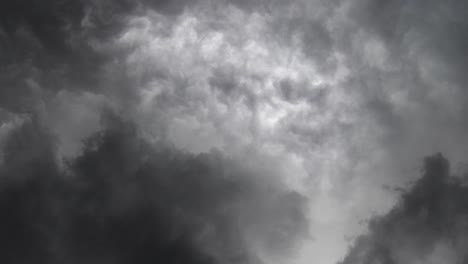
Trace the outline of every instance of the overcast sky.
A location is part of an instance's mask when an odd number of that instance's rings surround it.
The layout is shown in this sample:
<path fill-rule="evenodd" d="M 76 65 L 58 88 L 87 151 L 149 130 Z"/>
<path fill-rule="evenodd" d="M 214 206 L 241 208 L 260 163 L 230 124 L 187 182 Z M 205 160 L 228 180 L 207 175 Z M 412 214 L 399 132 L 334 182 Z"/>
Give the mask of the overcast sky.
<path fill-rule="evenodd" d="M 459 263 L 465 257 L 459 254 L 468 239 L 453 246 L 436 242 L 453 236 L 447 233 L 421 238 L 427 247 L 414 256 L 399 252 L 398 243 L 419 237 L 398 224 L 394 228 L 405 234 L 382 244 L 393 257 L 389 260 L 362 260 L 359 253 L 375 241 L 381 241 L 382 222 L 369 227 L 370 218 L 395 223 L 400 219 L 414 219 L 405 209 L 416 189 L 433 188 L 423 180 L 432 177 L 430 164 L 450 162 L 450 172 L 441 169 L 433 173 L 457 179 L 464 175 L 468 154 L 468 75 L 468 3 L 460 0 L 435 1 L 369 0 L 104 0 L 4 0 L 0 4 L 0 228 L 9 234 L 0 238 L 1 256 L 5 263 L 129 263 L 252 263 L 277 264 L 392 263 Z M 465 193 L 460 184 L 446 181 L 439 185 Z M 445 214 L 467 216 L 460 208 Z M 423 158 L 441 152 L 444 157 Z M 431 231 L 436 226 L 420 224 Z M 444 204 L 460 198 L 448 197 Z M 423 218 L 433 219 L 428 212 Z"/>

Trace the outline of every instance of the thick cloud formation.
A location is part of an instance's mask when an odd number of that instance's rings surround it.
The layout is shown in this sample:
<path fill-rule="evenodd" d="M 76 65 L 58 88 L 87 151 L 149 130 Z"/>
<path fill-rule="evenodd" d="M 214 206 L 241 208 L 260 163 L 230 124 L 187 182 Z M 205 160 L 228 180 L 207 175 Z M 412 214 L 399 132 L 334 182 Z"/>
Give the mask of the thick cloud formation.
<path fill-rule="evenodd" d="M 194 98 L 185 97 L 185 80 L 165 71 L 157 72 L 151 65 L 131 58 L 144 44 L 128 39 L 133 27 L 144 29 L 146 17 L 160 19 L 167 27 L 167 33 L 179 26 L 183 10 L 196 3 L 189 1 L 3 1 L 0 5 L 0 87 L 0 172 L 1 180 L 0 201 L 2 238 L 0 242 L 2 263 L 244 263 L 281 262 L 297 248 L 299 242 L 309 236 L 306 197 L 290 188 L 275 170 L 276 165 L 255 164 L 254 154 L 238 159 L 219 151 L 208 151 L 214 145 L 201 141 L 202 151 L 195 155 L 179 150 L 165 137 L 153 139 L 158 132 L 174 137 L 170 122 L 173 110 L 191 104 Z M 157 102 L 145 99 L 146 82 L 180 82 L 175 91 L 179 99 L 166 90 L 167 98 L 158 98 L 158 113 L 150 113 L 155 109 L 147 106 Z M 142 123 L 152 116 L 161 117 L 161 121 L 152 123 L 150 134 Z M 113 112 L 112 117 L 101 123 L 98 117 L 107 111 Z M 132 124 L 122 123 L 119 119 L 136 119 Z"/>
<path fill-rule="evenodd" d="M 466 80 L 467 4 L 455 0 L 443 1 L 317 0 L 122 0 L 84 1 L 59 0 L 35 1 L 18 0 L 0 2 L 0 164 L 5 175 L 19 184 L 48 169 L 51 178 L 43 182 L 59 182 L 57 189 L 70 189 L 70 197 L 61 199 L 59 194 L 47 199 L 64 201 L 62 205 L 82 202 L 82 192 L 101 192 L 123 200 L 104 200 L 102 208 L 118 202 L 130 208 L 140 203 L 145 192 L 130 191 L 125 179 L 137 173 L 122 167 L 144 167 L 143 171 L 158 170 L 159 163 L 177 167 L 199 166 L 216 174 L 224 167 L 236 177 L 226 188 L 223 180 L 210 176 L 192 184 L 196 189 L 184 198 L 163 193 L 171 207 L 181 206 L 185 220 L 177 224 L 187 235 L 187 248 L 216 261 L 246 251 L 246 259 L 279 262 L 280 256 L 302 247 L 298 258 L 287 259 L 294 263 L 333 263 L 345 255 L 349 242 L 344 238 L 365 232 L 359 221 L 392 209 L 398 194 L 384 190 L 383 186 L 405 186 L 417 176 L 415 164 L 428 153 L 443 152 L 456 166 L 467 158 Z M 297 207 L 307 218 L 314 239 L 296 243 L 295 232 L 273 232 L 291 213 L 279 209 Z M 119 127 L 99 120 L 106 110 L 122 120 L 132 120 L 133 132 L 128 132 L 126 124 Z M 206 192 L 220 199 L 209 202 L 201 185 L 206 180 L 221 189 Z M 30 144 L 14 138 L 30 138 L 35 146 L 15 154 L 13 144 Z M 144 175 L 142 182 L 129 184 L 134 189 L 155 187 Z M 173 176 L 174 181 L 153 183 L 180 190 L 175 182 L 188 180 Z M 104 153 L 104 142 L 114 137 L 117 150 Z M 148 202 L 151 208 L 158 207 L 156 215 L 174 212 L 159 207 L 160 203 Z M 79 246 L 81 251 L 62 253 L 68 258 L 91 249 Z M 191 226 L 185 222 L 197 223 L 205 219 L 211 227 Z M 80 213 L 59 209 L 58 218 Z M 61 236 L 51 235 L 54 241 L 45 245 L 61 245 Z M 213 216 L 207 207 L 227 210 Z M 168 158 L 167 153 L 184 160 L 184 165 Z M 154 162 L 141 162 L 139 156 L 151 156 Z M 110 166 L 104 157 L 123 161 Z M 102 251 L 110 252 L 123 246 L 119 244 Z M 123 175 L 111 180 L 107 178 L 112 173 Z M 189 204 L 198 200 L 191 196 L 199 196 L 201 205 Z M 243 189 L 231 193 L 223 188 Z M 197 213 L 184 208 L 197 207 Z M 53 215 L 46 207 L 44 215 Z M 288 189 L 301 193 L 290 195 Z"/>
<path fill-rule="evenodd" d="M 388 214 L 372 219 L 369 224 L 369 233 L 356 239 L 355 243 L 342 263 L 346 264 L 359 263 L 383 263 L 387 264 L 410 263 L 465 263 L 468 259 L 466 252 L 468 233 L 467 224 L 468 210 L 467 212 L 468 192 L 465 179 L 451 176 L 449 170 L 449 162 L 440 154 L 425 158 L 423 177 L 416 182 L 409 190 L 404 192 L 399 202 Z"/>
<path fill-rule="evenodd" d="M 215 152 L 197 155 L 186 154 L 168 147 L 156 147 L 150 145 L 139 137 L 134 127 L 115 118 L 107 123 L 107 128 L 86 140 L 83 152 L 76 159 L 66 161 L 66 167 L 62 169 L 56 165 L 53 142 L 40 125 L 33 121 L 27 122 L 12 133 L 5 148 L 4 165 L 0 168 L 1 182 L 0 199 L 1 261 L 6 263 L 262 263 L 260 252 L 266 254 L 272 251 L 287 253 L 288 248 L 307 233 L 307 223 L 304 213 L 304 197 L 273 181 L 265 182 L 266 178 Z"/>

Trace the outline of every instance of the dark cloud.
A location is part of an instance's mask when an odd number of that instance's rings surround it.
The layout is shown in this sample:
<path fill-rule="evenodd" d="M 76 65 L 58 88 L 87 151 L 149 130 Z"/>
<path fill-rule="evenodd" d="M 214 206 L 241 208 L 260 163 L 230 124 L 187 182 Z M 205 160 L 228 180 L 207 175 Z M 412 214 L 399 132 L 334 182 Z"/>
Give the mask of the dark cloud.
<path fill-rule="evenodd" d="M 90 46 L 88 36 L 82 23 L 89 5 L 82 1 L 3 1 L 0 5 L 0 46 L 2 50 L 0 57 L 0 67 L 1 73 L 0 84 L 2 88 L 0 94 L 0 106 L 15 112 L 31 111 L 31 100 L 36 99 L 37 89 L 44 89 L 50 91 L 55 91 L 63 89 L 82 89 L 91 90 L 96 89 L 99 68 L 104 61 L 104 55 L 97 52 Z M 38 87 L 30 87 L 32 82 Z"/>
<path fill-rule="evenodd" d="M 225 158 L 217 151 L 196 155 L 186 154 L 167 146 L 152 146 L 139 137 L 136 128 L 112 116 L 106 122 L 106 129 L 95 134 L 85 141 L 82 153 L 72 160 L 67 160 L 65 168 L 59 168 L 56 164 L 53 139 L 37 121 L 26 122 L 10 136 L 5 147 L 4 162 L 0 168 L 1 182 L 0 197 L 1 261 L 5 263 L 214 263 L 257 263 L 261 261 L 254 247 L 259 245 L 266 250 L 286 253 L 295 240 L 307 234 L 307 223 L 304 213 L 304 197 L 273 181 L 265 182 L 261 176 L 232 160 Z"/>
<path fill-rule="evenodd" d="M 416 182 L 413 187 L 403 193 L 399 203 L 388 213 L 380 217 L 376 217 L 369 222 L 369 233 L 356 239 L 355 243 L 342 263 L 413 263 L 417 262 L 426 263 L 434 263 L 438 259 L 448 263 L 462 263 L 467 261 L 466 248 L 467 237 L 466 220 L 468 216 L 467 205 L 468 200 L 467 187 L 460 178 L 451 176 L 448 161 L 440 154 L 425 158 L 423 177 Z"/>
<path fill-rule="evenodd" d="M 64 52 L 66 49 L 66 41 L 67 27 L 77 26 L 80 22 L 82 18 L 84 10 L 84 5 L 83 1 L 21 1 L 2 1 L 0 6 L 1 24 L 3 30 L 9 35 L 13 35 L 22 27 L 27 27 L 50 52 Z"/>
<path fill-rule="evenodd" d="M 1 254 L 11 263 L 29 263 L 34 257 L 38 263 L 125 263 L 154 261 L 208 263 L 257 262 L 266 257 L 285 255 L 306 232 L 305 197 L 289 190 L 278 178 L 283 177 L 291 184 L 308 193 L 313 211 L 314 230 L 327 237 L 326 228 L 334 229 L 328 242 L 319 239 L 314 251 L 333 240 L 338 244 L 330 252 L 345 245 L 338 238 L 344 233 L 355 233 L 357 219 L 373 210 L 393 198 L 374 189 L 382 183 L 400 185 L 413 161 L 426 153 L 442 150 L 452 161 L 466 157 L 467 104 L 465 47 L 468 42 L 467 4 L 457 0 L 424 2 L 365 0 L 337 1 L 231 0 L 125 0 L 79 1 L 65 0 L 31 1 L 19 0 L 0 2 L 0 147 L 1 169 L 0 208 L 5 216 L 0 228 L 10 238 L 0 239 Z M 345 261 L 350 264 L 358 258 L 380 259 L 384 262 L 419 259 L 433 251 L 451 252 L 459 258 L 458 249 L 465 245 L 464 236 L 449 235 L 447 218 L 464 219 L 461 207 L 465 186 L 452 178 L 433 180 L 430 164 L 444 163 L 439 156 L 428 160 L 426 174 L 389 214 L 372 222 L 370 235 L 360 238 Z M 102 108 L 111 108 L 122 119 L 134 120 L 134 126 L 117 120 L 98 122 Z M 275 156 L 279 164 L 255 162 L 255 155 Z M 413 255 L 397 247 L 399 240 L 414 251 Z M 238 160 L 246 152 L 244 159 L 255 164 L 248 165 Z M 449 237 L 456 238 L 455 244 L 445 243 Z M 220 151 L 204 153 L 215 145 Z M 184 153 L 175 148 L 187 150 L 200 155 Z M 455 231 L 464 230 L 458 220 Z M 261 166 L 275 168 L 264 172 Z M 448 175 L 443 169 L 435 174 Z"/>
<path fill-rule="evenodd" d="M 188 1 L 53 1 L 9 1 L 0 3 L 0 46 L 5 52 L 0 54 L 0 110 L 13 116 L 1 120 L 0 211 L 0 230 L 4 235 L 0 240 L 0 257 L 6 263 L 259 263 L 267 256 L 284 258 L 309 231 L 305 215 L 306 197 L 290 190 L 273 175 L 268 175 L 260 169 L 250 168 L 215 151 L 197 155 L 181 152 L 165 141 L 156 146 L 142 139 L 140 127 L 123 123 L 116 118 L 106 119 L 103 130 L 87 138 L 89 134 L 101 128 L 90 115 L 99 114 L 101 107 L 111 105 L 131 116 L 129 103 L 149 79 L 154 80 L 153 71 L 141 78 L 131 76 L 132 69 L 126 68 L 125 61 L 137 47 L 119 49 L 114 43 L 125 34 L 135 17 L 145 18 L 149 9 L 172 20 L 194 2 Z M 182 106 L 192 104 L 186 96 L 186 80 L 181 77 L 173 95 L 164 90 L 154 103 L 164 112 L 176 105 Z M 213 79 L 212 85 L 228 93 L 230 83 L 222 77 Z M 19 124 L 10 124 L 21 112 L 25 117 Z M 81 149 L 75 145 L 82 137 L 86 138 Z M 160 75 L 158 81 L 173 77 Z M 66 156 L 61 152 L 74 152 Z"/>
<path fill-rule="evenodd" d="M 127 91 L 123 97 L 127 96 L 137 83 L 128 76 L 130 70 L 121 65 L 118 75 L 122 77 L 118 80 L 113 76 L 111 81 L 105 78 L 108 70 L 117 64 L 121 64 L 126 55 L 137 47 L 126 49 L 115 49 L 112 45 L 125 31 L 131 18 L 138 15 L 144 15 L 151 10 L 171 19 L 181 14 L 185 7 L 197 3 L 190 1 L 136 1 L 130 0 L 106 1 L 63 1 L 59 0 L 37 1 L 1 1 L 0 6 L 0 82 L 0 106 L 8 111 L 20 113 L 36 111 L 35 107 L 41 100 L 40 95 L 47 92 L 46 97 L 53 97 L 56 92 L 62 90 L 85 91 L 91 91 L 95 93 L 101 93 L 110 86 L 118 86 L 115 90 L 119 89 Z"/>
<path fill-rule="evenodd" d="M 37 90 L 56 92 L 63 89 L 72 90 L 100 92 L 107 84 L 102 82 L 106 65 L 112 63 L 115 58 L 123 55 L 121 51 L 98 47 L 106 43 L 111 42 L 123 32 L 128 17 L 151 9 L 166 15 L 170 15 L 181 12 L 186 3 L 177 1 L 128 1 L 124 0 L 114 1 L 62 1 L 58 0 L 38 1 L 1 1 L 0 6 L 0 76 L 0 107 L 15 112 L 29 112 L 34 111 L 34 103 L 37 99 Z M 37 87 L 30 87 L 32 82 Z"/>

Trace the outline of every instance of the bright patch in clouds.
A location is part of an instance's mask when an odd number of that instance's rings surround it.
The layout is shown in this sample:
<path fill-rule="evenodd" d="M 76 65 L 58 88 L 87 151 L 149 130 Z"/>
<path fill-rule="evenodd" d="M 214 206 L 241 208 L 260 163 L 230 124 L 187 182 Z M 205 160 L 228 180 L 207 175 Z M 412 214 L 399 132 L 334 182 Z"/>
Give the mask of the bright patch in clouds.
<path fill-rule="evenodd" d="M 43 206 L 31 217 L 44 225 L 22 219 L 24 214 L 9 214 L 11 223 L 24 223 L 20 230 L 31 228 L 32 238 L 17 241 L 39 241 L 37 251 L 48 257 L 58 244 L 68 247 L 56 260 L 67 264 L 71 255 L 87 255 L 72 249 L 76 244 L 57 243 L 77 224 L 70 214 L 85 215 L 90 223 L 106 221 L 110 226 L 120 221 L 132 229 L 142 221 L 137 214 L 125 215 L 133 210 L 165 220 L 150 225 L 165 234 L 152 242 L 176 247 L 197 264 L 277 264 L 335 263 L 354 264 L 363 258 L 392 258 L 394 263 L 436 263 L 444 259 L 459 260 L 464 236 L 452 247 L 436 236 L 404 251 L 380 233 L 390 226 L 366 222 L 380 215 L 402 233 L 396 244 L 421 237 L 399 219 L 408 219 L 429 230 L 424 221 L 431 210 L 448 219 L 465 212 L 431 207 L 417 219 L 405 211 L 398 211 L 400 191 L 414 183 L 417 188 L 432 189 L 424 180 L 417 181 L 423 157 L 439 151 L 461 169 L 467 157 L 468 97 L 466 86 L 467 6 L 456 0 L 423 2 L 362 0 L 341 1 L 303 0 L 147 0 L 129 1 L 19 0 L 0 2 L 0 51 L 0 77 L 0 179 L 20 185 L 12 191 L 0 191 L 0 211 L 11 202 L 1 203 L 4 196 L 16 202 L 17 211 L 29 210 L 29 200 L 40 199 Z M 122 253 L 119 247 L 136 237 L 124 238 L 119 245 L 100 244 L 117 249 L 114 256 L 99 256 L 110 263 Z M 450 180 L 437 185 L 443 190 L 464 191 L 460 182 Z M 73 198 L 61 196 L 68 191 L 47 195 L 56 184 L 74 191 Z M 71 219 L 64 231 L 48 223 L 61 218 Z M 99 210 L 90 214 L 62 208 L 84 208 L 77 201 Z M 463 198 L 446 193 L 434 200 L 460 202 Z M 106 238 L 106 232 L 91 224 L 83 229 Z M 29 262 L 13 254 L 5 263 Z M 8 247 L 0 237 L 0 251 L 21 252 Z M 157 256 L 155 262 L 171 264 L 173 259 Z M 174 245 L 172 229 L 183 238 Z M 422 252 L 428 248 L 434 249 L 423 257 L 410 252 Z M 364 233 L 374 240 L 354 239 Z M 87 193 L 98 193 L 103 196 L 88 198 Z M 444 162 L 443 156 L 435 156 L 434 162 Z M 147 255 L 130 248 L 134 256 Z M 40 177 L 45 177 L 44 184 L 34 182 Z M 83 262 L 98 261 L 84 257 Z M 129 263 L 141 262 L 129 257 Z"/>

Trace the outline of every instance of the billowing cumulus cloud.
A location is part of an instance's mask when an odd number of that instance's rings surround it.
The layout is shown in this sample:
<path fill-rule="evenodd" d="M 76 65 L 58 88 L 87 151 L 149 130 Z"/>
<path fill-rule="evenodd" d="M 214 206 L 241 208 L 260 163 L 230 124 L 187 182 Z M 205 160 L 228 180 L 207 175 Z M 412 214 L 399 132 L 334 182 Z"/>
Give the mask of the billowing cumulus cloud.
<path fill-rule="evenodd" d="M 193 155 L 184 153 L 167 146 L 153 146 L 141 139 L 134 127 L 110 116 L 106 122 L 107 127 L 86 140 L 83 151 L 75 158 L 67 160 L 65 168 L 58 167 L 54 155 L 54 143 L 48 134 L 33 120 L 27 121 L 10 135 L 4 151 L 4 164 L 1 168 L 2 179 L 1 200 L 0 206 L 3 213 L 0 222 L 4 235 L 1 240 L 2 260 L 7 263 L 185 263 L 262 263 L 267 256 L 288 254 L 289 248 L 307 236 L 307 221 L 304 212 L 305 198 L 300 194 L 289 189 L 265 171 L 246 167 L 215 152 Z"/>
<path fill-rule="evenodd" d="M 15 181 L 15 193 L 44 192 L 49 183 L 70 196 L 52 192 L 44 203 L 58 203 L 56 212 L 40 209 L 33 211 L 22 201 L 17 207 L 26 212 L 44 214 L 48 220 L 64 223 L 63 230 L 50 230 L 50 241 L 37 249 L 33 244 L 25 246 L 49 259 L 59 251 L 66 260 L 115 262 L 111 255 L 122 261 L 134 261 L 131 248 L 122 256 L 126 242 L 101 241 L 105 247 L 93 251 L 85 245 L 88 238 L 74 237 L 72 216 L 83 213 L 73 207 L 80 203 L 106 213 L 86 215 L 88 232 L 103 240 L 111 232 L 100 228 L 122 225 L 139 226 L 139 214 L 148 214 L 157 232 L 166 232 L 165 224 L 184 235 L 182 249 L 201 261 L 226 262 L 334 263 L 344 256 L 352 238 L 367 231 L 361 220 L 387 213 L 398 200 L 398 194 L 388 189 L 403 187 L 416 180 L 419 161 L 426 155 L 440 151 L 458 168 L 458 163 L 466 161 L 466 130 L 465 47 L 467 37 L 466 4 L 456 1 L 426 1 L 422 3 L 404 1 L 354 0 L 349 1 L 295 0 L 207 0 L 27 1 L 0 2 L 0 163 L 8 186 Z M 45 166 L 51 176 L 37 187 L 27 187 L 30 178 L 36 178 L 35 166 Z M 178 175 L 185 166 L 189 173 L 207 175 L 189 183 L 194 189 L 180 189 L 187 179 Z M 12 158 L 10 153 L 13 144 L 34 144 Z M 84 193 L 102 193 L 101 201 L 83 199 Z M 161 191 L 162 186 L 184 194 L 184 198 Z M 146 243 L 164 245 L 166 240 L 153 240 L 151 233 Z M 167 208 L 156 202 L 157 192 L 167 201 Z M 131 181 L 140 169 L 148 176 Z M 438 250 L 451 254 L 448 246 L 441 243 Z M 42 241 L 44 235 L 32 231 L 31 236 Z M 106 139 L 117 149 L 106 150 Z M 133 233 L 128 235 L 129 242 L 138 240 Z M 116 127 L 109 117 L 124 123 Z M 230 174 L 234 182 L 217 175 Z M 173 216 L 175 208 L 180 208 L 180 216 Z M 162 172 L 161 164 L 167 164 L 168 171 Z M 114 217 L 112 209 L 121 212 Z"/>

